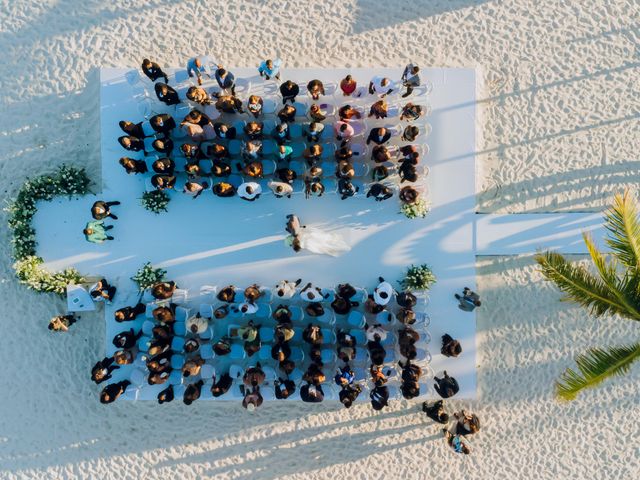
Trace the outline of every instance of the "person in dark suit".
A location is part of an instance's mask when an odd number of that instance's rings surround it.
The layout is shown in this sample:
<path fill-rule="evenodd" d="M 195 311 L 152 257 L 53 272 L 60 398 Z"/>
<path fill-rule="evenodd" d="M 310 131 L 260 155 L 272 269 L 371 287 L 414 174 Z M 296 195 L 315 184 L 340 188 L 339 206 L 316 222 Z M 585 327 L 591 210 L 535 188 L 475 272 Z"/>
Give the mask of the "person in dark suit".
<path fill-rule="evenodd" d="M 459 390 L 459 386 L 457 380 L 454 378 L 449 376 L 445 370 L 444 375 L 441 379 L 434 375 L 434 380 L 436 383 L 434 387 L 437 393 L 443 398 L 449 398 L 455 395 Z"/>
<path fill-rule="evenodd" d="M 133 327 L 129 331 L 125 331 L 118 334 L 114 337 L 112 342 L 115 347 L 125 349 L 129 349 L 135 346 L 138 340 L 142 335 L 142 331 L 135 333 Z"/>
<path fill-rule="evenodd" d="M 377 128 L 373 128 L 370 132 L 365 143 L 370 144 L 368 143 L 373 142 L 379 145 L 383 144 L 389 141 L 391 137 L 391 133 L 387 129 L 383 127 L 379 127 Z"/>
<path fill-rule="evenodd" d="M 237 134 L 235 127 L 230 127 L 224 123 L 220 122 L 216 122 L 214 125 L 214 132 L 218 138 L 235 139 Z"/>
<path fill-rule="evenodd" d="M 141 66 L 144 74 L 153 82 L 160 78 L 164 78 L 166 84 L 169 82 L 168 77 L 158 64 L 149 60 L 149 59 L 144 58 Z"/>
<path fill-rule="evenodd" d="M 94 203 L 91 209 L 91 213 L 93 218 L 97 220 L 102 220 L 108 217 L 110 217 L 116 221 L 118 217 L 111 212 L 110 207 L 113 206 L 120 205 L 119 201 L 106 202 L 99 200 Z"/>
<path fill-rule="evenodd" d="M 130 151 L 144 151 L 144 142 L 139 138 L 127 135 L 128 136 L 122 136 L 118 138 L 118 141 L 123 148 Z"/>
<path fill-rule="evenodd" d="M 157 114 L 149 119 L 150 124 L 154 131 L 162 134 L 167 135 L 176 127 L 176 123 L 172 116 L 168 114 Z"/>
<path fill-rule="evenodd" d="M 230 90 L 232 96 L 235 96 L 235 76 L 230 72 L 223 68 L 218 68 L 215 73 L 215 78 L 217 82 L 221 89 L 226 90 Z"/>
<path fill-rule="evenodd" d="M 382 201 L 392 197 L 393 191 L 388 187 L 382 184 L 378 183 L 371 184 L 371 186 L 367 194 L 367 198 L 373 196 L 376 201 Z"/>
<path fill-rule="evenodd" d="M 288 100 L 293 104 L 297 95 L 299 94 L 299 86 L 295 83 L 290 80 L 286 80 L 280 87 L 280 92 L 283 98 L 283 104 L 286 104 Z"/>
<path fill-rule="evenodd" d="M 142 160 L 134 159 L 127 157 L 122 157 L 119 161 L 120 165 L 122 165 L 125 170 L 127 174 L 131 174 L 146 173 L 148 170 L 146 163 Z"/>
<path fill-rule="evenodd" d="M 154 89 L 157 97 L 159 101 L 164 103 L 167 105 L 175 105 L 180 103 L 180 100 L 176 90 L 171 87 L 165 83 L 159 82 L 155 84 Z"/>
<path fill-rule="evenodd" d="M 123 381 L 107 385 L 102 391 L 100 395 L 100 403 L 107 404 L 116 401 L 119 396 L 125 392 L 127 388 L 131 383 L 128 379 Z"/>

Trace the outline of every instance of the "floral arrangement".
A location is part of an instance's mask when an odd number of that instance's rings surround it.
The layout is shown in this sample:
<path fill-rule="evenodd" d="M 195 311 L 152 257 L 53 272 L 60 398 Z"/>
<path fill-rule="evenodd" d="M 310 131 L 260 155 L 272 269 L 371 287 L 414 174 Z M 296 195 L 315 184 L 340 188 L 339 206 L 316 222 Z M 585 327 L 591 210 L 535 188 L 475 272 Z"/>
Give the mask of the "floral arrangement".
<path fill-rule="evenodd" d="M 164 281 L 167 271 L 160 268 L 154 268 L 149 261 L 141 267 L 131 279 L 137 284 L 140 291 L 143 291 L 151 287 L 157 283 Z"/>
<path fill-rule="evenodd" d="M 430 207 L 426 200 L 420 197 L 415 203 L 403 203 L 401 207 L 401 211 L 407 218 L 411 219 L 420 218 L 424 218 L 430 210 Z"/>
<path fill-rule="evenodd" d="M 31 179 L 27 179 L 14 199 L 5 210 L 8 214 L 8 224 L 13 233 L 11 241 L 15 263 L 13 267 L 20 282 L 37 291 L 65 294 L 67 283 L 82 283 L 84 279 L 75 269 L 69 269 L 56 273 L 51 273 L 39 267 L 44 261 L 36 255 L 35 229 L 30 224 L 37 210 L 37 201 L 51 201 L 55 196 L 64 195 L 68 196 L 79 195 L 84 195 L 88 193 L 91 182 L 84 169 L 62 165 L 56 172 Z"/>
<path fill-rule="evenodd" d="M 404 279 L 400 280 L 399 282 L 404 289 L 411 290 L 421 290 L 428 291 L 437 280 L 436 276 L 427 264 L 423 264 L 421 265 L 412 265 L 408 267 Z"/>
<path fill-rule="evenodd" d="M 167 206 L 170 202 L 170 198 L 164 191 L 158 190 L 152 191 L 145 191 L 141 199 L 141 203 L 144 208 L 148 210 L 157 214 L 163 211 L 166 212 L 167 210 Z"/>

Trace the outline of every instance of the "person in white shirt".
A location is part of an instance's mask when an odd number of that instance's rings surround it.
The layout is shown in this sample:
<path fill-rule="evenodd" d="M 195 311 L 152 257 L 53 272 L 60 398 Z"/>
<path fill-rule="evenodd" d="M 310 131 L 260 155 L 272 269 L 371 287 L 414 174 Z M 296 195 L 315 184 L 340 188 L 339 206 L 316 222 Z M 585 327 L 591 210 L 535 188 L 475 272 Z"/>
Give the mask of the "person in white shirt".
<path fill-rule="evenodd" d="M 256 313 L 258 310 L 258 305 L 252 302 L 244 302 L 237 306 L 238 311 L 244 315 L 250 315 Z"/>
<path fill-rule="evenodd" d="M 324 295 L 322 293 L 321 289 L 312 285 L 312 283 L 308 283 L 300 292 L 300 297 L 304 300 L 310 302 L 319 302 L 325 299 Z"/>
<path fill-rule="evenodd" d="M 374 301 L 379 305 L 384 306 L 388 304 L 394 292 L 392 285 L 381 277 L 379 277 L 379 285 L 375 289 L 373 293 Z"/>
<path fill-rule="evenodd" d="M 272 191 L 275 196 L 279 198 L 285 197 L 290 198 L 293 191 L 293 187 L 287 183 L 279 181 L 275 181 L 271 180 L 273 181 L 269 181 L 268 186 Z"/>
<path fill-rule="evenodd" d="M 389 94 L 393 91 L 390 79 L 386 77 L 379 76 L 375 76 L 371 81 L 369 85 L 369 94 L 376 94 L 384 97 Z"/>
<path fill-rule="evenodd" d="M 262 191 L 261 185 L 255 182 L 245 182 L 240 185 L 237 190 L 237 194 L 243 199 L 249 201 L 253 201 L 257 199 L 261 195 Z"/>
<path fill-rule="evenodd" d="M 387 337 L 388 333 L 379 323 L 374 325 L 366 325 L 365 330 L 365 334 L 368 342 L 372 342 L 376 341 L 383 342 Z"/>
<path fill-rule="evenodd" d="M 209 325 L 207 319 L 197 314 L 187 320 L 185 325 L 187 331 L 196 334 L 200 334 L 206 331 Z"/>

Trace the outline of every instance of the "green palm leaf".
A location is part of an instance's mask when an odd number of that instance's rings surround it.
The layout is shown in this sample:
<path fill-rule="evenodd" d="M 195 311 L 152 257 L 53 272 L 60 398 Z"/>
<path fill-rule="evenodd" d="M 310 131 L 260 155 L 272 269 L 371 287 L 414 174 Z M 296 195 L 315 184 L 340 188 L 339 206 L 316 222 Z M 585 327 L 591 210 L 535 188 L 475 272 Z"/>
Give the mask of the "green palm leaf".
<path fill-rule="evenodd" d="M 595 387 L 607 378 L 626 374 L 630 368 L 631 364 L 640 357 L 640 342 L 632 345 L 620 347 L 613 347 L 606 349 L 593 348 L 588 350 L 586 354 L 579 356 L 576 361 L 578 371 L 567 369 L 556 383 L 556 395 L 563 400 L 573 400 L 582 390 Z"/>
<path fill-rule="evenodd" d="M 610 289 L 602 280 L 596 277 L 585 268 L 567 261 L 562 255 L 554 252 L 544 252 L 535 256 L 536 262 L 541 266 L 541 270 L 544 276 L 566 294 L 563 300 L 573 301 L 587 308 L 594 316 L 602 316 L 608 314 L 618 314 L 640 321 L 640 314 L 636 315 L 635 311 L 629 311 L 627 307 Z"/>
<path fill-rule="evenodd" d="M 636 203 L 628 191 L 623 194 L 615 194 L 613 205 L 605 212 L 605 227 L 609 233 L 606 241 L 609 247 L 617 258 L 626 266 L 637 271 L 640 270 L 640 223 L 638 219 L 638 211 Z"/>

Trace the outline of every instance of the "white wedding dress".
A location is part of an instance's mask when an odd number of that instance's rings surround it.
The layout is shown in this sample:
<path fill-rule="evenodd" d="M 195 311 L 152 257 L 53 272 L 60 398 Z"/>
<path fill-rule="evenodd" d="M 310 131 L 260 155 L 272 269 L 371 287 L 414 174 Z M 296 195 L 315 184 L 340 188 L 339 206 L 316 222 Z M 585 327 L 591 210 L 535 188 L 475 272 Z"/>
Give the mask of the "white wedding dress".
<path fill-rule="evenodd" d="M 340 235 L 335 234 L 311 227 L 306 227 L 300 231 L 298 237 L 301 248 L 305 249 L 313 253 L 320 254 L 324 254 L 336 257 L 348 252 L 351 248 Z"/>

